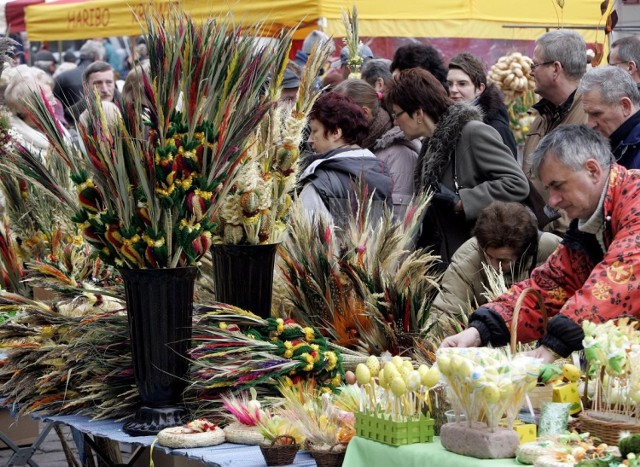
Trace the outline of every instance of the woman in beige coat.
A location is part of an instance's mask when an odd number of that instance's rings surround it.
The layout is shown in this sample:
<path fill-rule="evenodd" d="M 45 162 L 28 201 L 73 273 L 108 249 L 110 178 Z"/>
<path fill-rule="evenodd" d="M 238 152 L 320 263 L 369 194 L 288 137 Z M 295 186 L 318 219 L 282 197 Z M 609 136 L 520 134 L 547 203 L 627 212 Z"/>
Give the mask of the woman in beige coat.
<path fill-rule="evenodd" d="M 445 323 L 452 319 L 456 322 L 464 322 L 467 315 L 478 307 L 486 303 L 502 290 L 491 290 L 490 282 L 484 267 L 489 266 L 495 271 L 502 273 L 506 288 L 528 277 L 533 269 L 544 262 L 557 247 L 561 240 L 557 235 L 538 231 L 537 222 L 529 209 L 519 203 L 509 203 L 495 202 L 483 210 L 478 219 L 473 231 L 474 236 L 463 244 L 455 254 L 442 279 L 440 291 L 431 306 L 427 328 L 431 327 L 432 335 L 444 337 L 452 332 Z"/>

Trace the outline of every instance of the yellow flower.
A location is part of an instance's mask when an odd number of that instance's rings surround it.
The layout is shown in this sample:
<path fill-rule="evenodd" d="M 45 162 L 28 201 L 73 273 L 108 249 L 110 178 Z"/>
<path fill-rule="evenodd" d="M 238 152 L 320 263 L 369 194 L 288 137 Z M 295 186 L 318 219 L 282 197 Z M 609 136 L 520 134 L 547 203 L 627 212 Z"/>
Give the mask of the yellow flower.
<path fill-rule="evenodd" d="M 152 238 L 148 235 L 147 234 L 143 234 L 143 239 L 147 244 L 147 246 L 157 248 L 163 246 L 165 243 L 165 238 L 163 237 L 158 240 L 156 240 Z"/>
<path fill-rule="evenodd" d="M 314 363 L 314 359 L 311 355 L 307 353 L 304 353 L 301 355 L 307 363 L 303 369 L 305 371 L 310 371 L 313 369 Z"/>
<path fill-rule="evenodd" d="M 276 318 L 277 327 L 276 332 L 279 334 L 283 332 L 284 328 L 284 321 L 282 318 L 278 318 L 277 320 Z"/>
<path fill-rule="evenodd" d="M 303 330 L 304 334 L 305 334 L 305 338 L 307 341 L 311 341 L 315 338 L 315 334 L 313 328 L 309 327 L 305 327 Z"/>
<path fill-rule="evenodd" d="M 325 351 L 325 357 L 328 361 L 326 369 L 327 371 L 331 371 L 336 367 L 338 359 L 335 353 L 331 351 L 327 351 L 326 353 Z"/>
<path fill-rule="evenodd" d="M 331 379 L 330 383 L 331 387 L 335 387 L 333 388 L 340 386 L 342 382 L 341 376 L 338 374 L 332 379 Z"/>
<path fill-rule="evenodd" d="M 186 219 L 182 219 L 180 223 L 179 229 L 181 230 L 185 230 L 186 229 L 189 233 L 200 230 L 201 226 L 200 223 L 195 223 L 197 224 L 191 225 Z"/>
<path fill-rule="evenodd" d="M 201 198 L 207 200 L 211 199 L 212 195 L 213 197 L 213 192 L 197 189 L 196 189 L 194 193 Z"/>
<path fill-rule="evenodd" d="M 192 185 L 193 179 L 193 173 L 183 180 L 177 180 L 176 183 L 180 186 L 186 191 L 190 189 Z"/>
<path fill-rule="evenodd" d="M 291 342 L 289 341 L 285 341 L 284 344 L 285 349 L 284 356 L 286 358 L 292 358 L 293 354 L 293 349 L 292 351 L 293 346 Z"/>
<path fill-rule="evenodd" d="M 228 326 L 225 322 L 220 322 L 219 324 L 219 328 L 223 330 L 225 330 L 229 327 Z"/>
<path fill-rule="evenodd" d="M 159 195 L 167 197 L 171 195 L 175 189 L 175 184 L 171 183 L 168 188 L 164 189 L 160 188 L 156 188 L 155 192 Z"/>
<path fill-rule="evenodd" d="M 171 153 L 167 154 L 166 158 L 165 159 L 161 159 L 161 157 L 156 153 L 154 160 L 156 164 L 164 163 L 168 163 L 167 164 L 173 161 L 173 156 Z"/>
<path fill-rule="evenodd" d="M 79 193 L 83 191 L 87 188 L 91 188 L 95 187 L 94 183 L 93 183 L 92 179 L 87 179 L 86 181 L 77 186 L 77 192 Z"/>

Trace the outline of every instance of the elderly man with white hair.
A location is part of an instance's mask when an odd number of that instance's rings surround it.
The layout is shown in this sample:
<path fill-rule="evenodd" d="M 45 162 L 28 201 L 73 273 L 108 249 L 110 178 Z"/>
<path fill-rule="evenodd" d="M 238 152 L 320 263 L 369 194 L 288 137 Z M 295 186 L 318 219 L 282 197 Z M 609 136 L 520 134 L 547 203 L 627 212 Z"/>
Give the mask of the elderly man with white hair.
<path fill-rule="evenodd" d="M 583 76 L 578 91 L 582 96 L 583 109 L 588 119 L 588 125 L 609 139 L 612 151 L 617 163 L 631 169 L 640 169 L 640 93 L 637 88 L 636 84 L 628 73 L 619 67 L 610 66 L 592 69 Z"/>

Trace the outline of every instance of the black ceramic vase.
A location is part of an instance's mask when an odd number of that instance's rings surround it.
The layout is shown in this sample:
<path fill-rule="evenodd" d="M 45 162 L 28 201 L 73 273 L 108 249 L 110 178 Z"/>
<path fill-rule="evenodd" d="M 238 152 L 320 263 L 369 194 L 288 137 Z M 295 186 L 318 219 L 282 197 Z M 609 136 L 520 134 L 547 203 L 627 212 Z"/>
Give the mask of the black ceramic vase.
<path fill-rule="evenodd" d="M 141 402 L 133 420 L 127 421 L 122 429 L 131 436 L 155 435 L 164 428 L 181 425 L 187 422 L 187 413 L 182 403 L 182 394 L 185 388 L 189 365 L 186 355 L 191 342 L 194 284 L 197 272 L 197 267 L 162 269 L 121 269 L 120 273 L 124 282 L 135 379 Z"/>
<path fill-rule="evenodd" d="M 279 243 L 274 244 L 256 245 L 236 245 L 216 244 L 212 246 L 213 274 L 215 291 L 217 300 L 249 311 L 263 318 L 271 317 L 271 309 L 274 267 L 276 255 Z"/>

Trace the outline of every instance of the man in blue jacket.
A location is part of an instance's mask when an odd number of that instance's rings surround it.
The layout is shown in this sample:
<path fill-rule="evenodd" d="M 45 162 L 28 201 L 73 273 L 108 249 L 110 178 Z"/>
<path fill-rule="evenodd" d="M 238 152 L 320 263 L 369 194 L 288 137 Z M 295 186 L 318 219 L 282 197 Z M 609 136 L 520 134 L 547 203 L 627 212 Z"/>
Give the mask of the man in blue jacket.
<path fill-rule="evenodd" d="M 637 88 L 636 84 L 627 72 L 618 67 L 610 66 L 592 69 L 583 76 L 578 91 L 582 96 L 583 109 L 588 118 L 588 125 L 609 139 L 611 149 L 617 163 L 629 169 L 640 169 L 640 93 Z"/>

